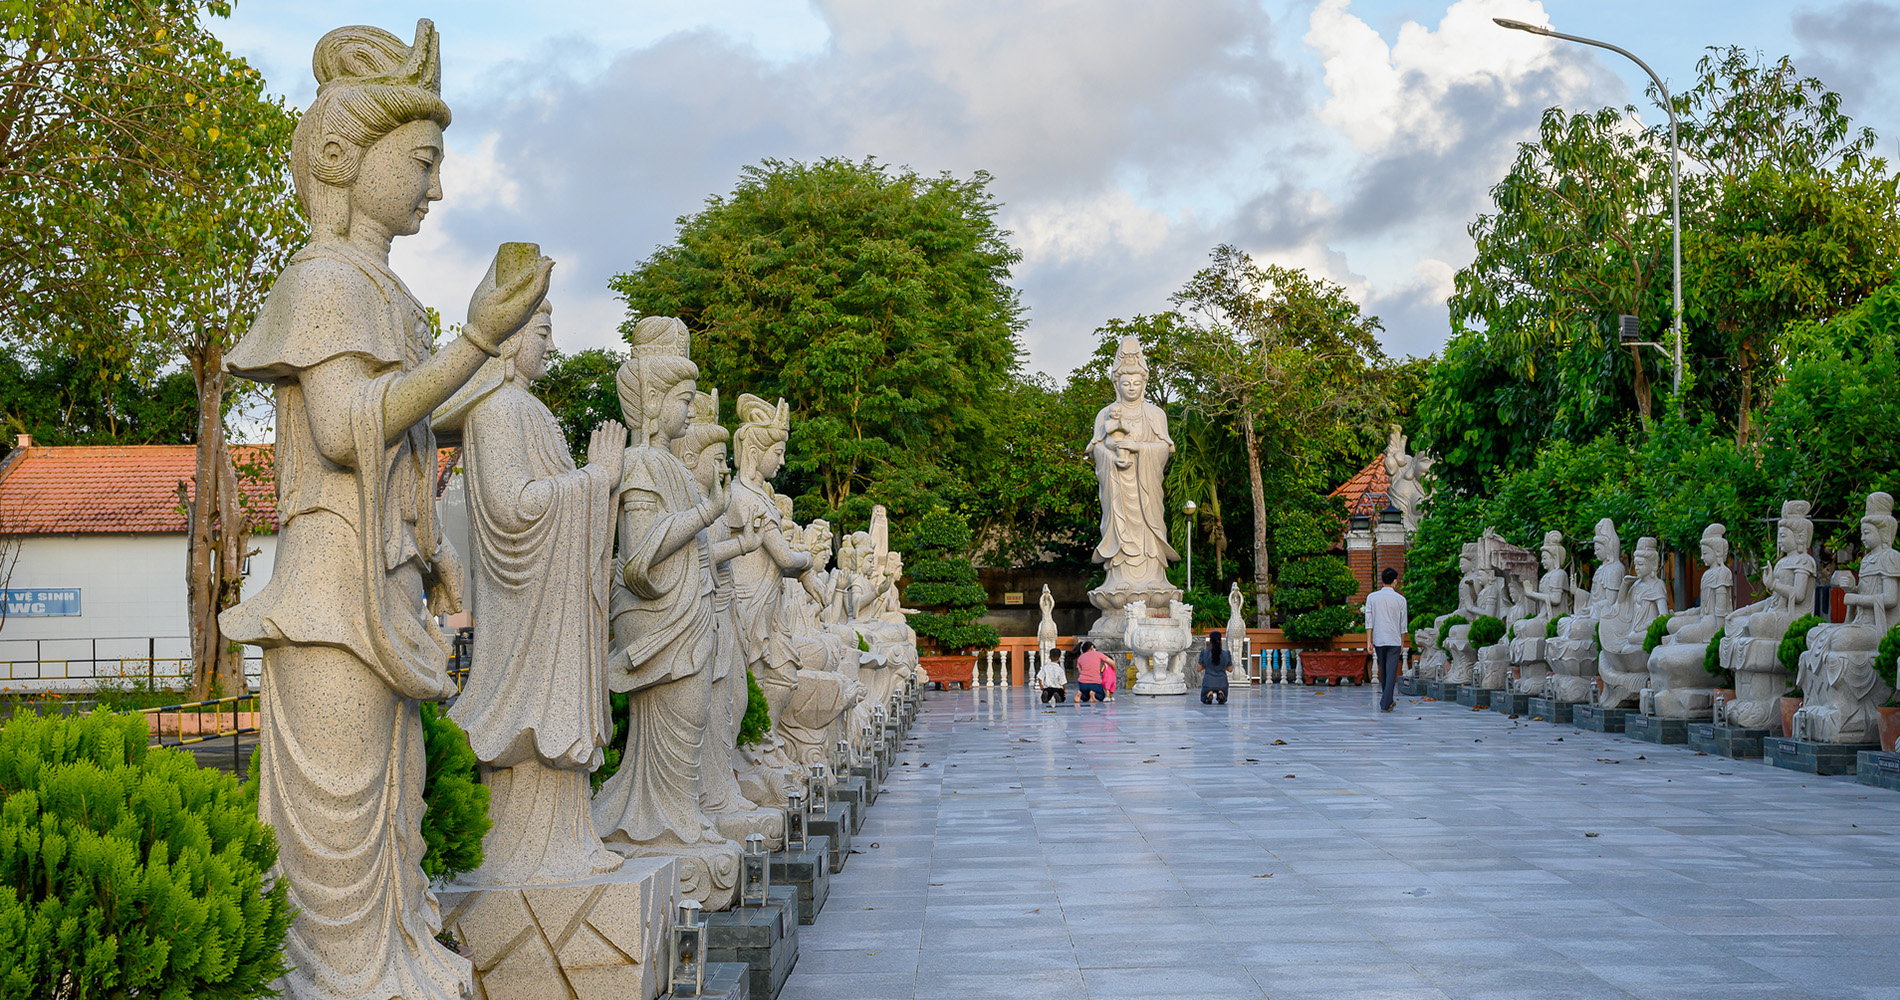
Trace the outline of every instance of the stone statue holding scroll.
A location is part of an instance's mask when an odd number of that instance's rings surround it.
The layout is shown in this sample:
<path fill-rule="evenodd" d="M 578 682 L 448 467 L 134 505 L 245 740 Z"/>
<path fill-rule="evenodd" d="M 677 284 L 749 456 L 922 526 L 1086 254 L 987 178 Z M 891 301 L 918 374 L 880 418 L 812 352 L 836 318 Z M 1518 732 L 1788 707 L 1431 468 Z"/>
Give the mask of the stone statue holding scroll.
<path fill-rule="evenodd" d="M 1095 466 L 1101 507 L 1101 538 L 1091 558 L 1107 567 L 1104 584 L 1089 592 L 1091 602 L 1105 613 L 1091 633 L 1116 634 L 1123 632 L 1124 607 L 1137 600 L 1156 606 L 1180 599 L 1181 591 L 1166 581 L 1166 565 L 1181 558 L 1168 542 L 1163 484 L 1166 465 L 1174 450 L 1165 412 L 1144 398 L 1149 372 L 1138 338 L 1129 335 L 1121 340 L 1112 371 L 1117 393 L 1116 400 L 1098 412 L 1086 453 Z"/>
<path fill-rule="evenodd" d="M 608 680 L 611 689 L 629 693 L 629 720 L 620 769 L 600 788 L 593 805 L 596 824 L 608 846 L 630 857 L 669 857 L 678 860 L 682 893 L 710 909 L 724 909 L 733 902 L 739 869 L 740 845 L 722 834 L 705 809 L 701 759 L 711 726 L 711 704 L 717 644 L 713 566 L 733 559 L 759 541 L 749 534 L 715 545 L 707 528 L 727 512 L 726 493 L 707 494 L 671 450 L 671 441 L 686 435 L 697 394 L 697 367 L 689 358 L 685 324 L 671 317 L 645 317 L 635 325 L 628 359 L 616 376 L 623 416 L 634 431 L 635 447 L 628 453 L 620 493 Z"/>
<path fill-rule="evenodd" d="M 435 523 L 436 444 L 428 416 L 521 329 L 545 294 L 552 263 L 529 244 L 506 244 L 473 295 L 463 333 L 431 353 L 426 312 L 388 264 L 391 240 L 418 232 L 430 202 L 442 197 L 439 168 L 450 111 L 441 99 L 437 32 L 424 19 L 412 45 L 377 27 L 340 27 L 318 41 L 312 62 L 319 87 L 293 134 L 289 165 L 311 236 L 276 281 L 253 324 L 224 360 L 228 373 L 275 386 L 279 561 L 266 587 L 219 617 L 228 639 L 264 647 L 260 713 L 258 810 L 279 841 L 276 868 L 295 914 L 283 945 L 288 974 L 276 986 L 298 1000 L 454 1000 L 471 989 L 472 964 L 437 941 L 442 915 L 420 868 L 425 756 L 418 702 L 455 693 L 447 668 L 449 647 L 433 616 L 460 610 L 461 565 Z"/>
<path fill-rule="evenodd" d="M 461 435 L 472 530 L 473 612 L 482 624 L 469 675 L 450 715 L 466 731 L 490 791 L 489 812 L 493 825 L 483 840 L 484 864 L 458 881 L 462 885 L 515 885 L 565 882 L 617 870 L 622 859 L 602 845 L 592 823 L 589 779 L 612 735 L 606 676 L 609 582 L 615 503 L 626 445 L 626 428 L 611 420 L 592 434 L 587 467 L 575 468 L 559 422 L 528 388 L 545 373 L 551 312 L 545 300 L 534 321 L 435 413 L 436 428 Z"/>

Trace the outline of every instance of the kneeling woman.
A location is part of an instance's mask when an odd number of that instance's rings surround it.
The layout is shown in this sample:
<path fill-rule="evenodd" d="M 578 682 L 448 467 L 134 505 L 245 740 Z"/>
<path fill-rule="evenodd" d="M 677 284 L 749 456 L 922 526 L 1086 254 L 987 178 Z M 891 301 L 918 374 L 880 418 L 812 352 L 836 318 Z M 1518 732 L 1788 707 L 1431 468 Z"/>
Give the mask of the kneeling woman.
<path fill-rule="evenodd" d="M 1203 704 L 1210 704 L 1217 700 L 1221 705 L 1228 701 L 1228 672 L 1232 664 L 1232 657 L 1223 647 L 1221 632 L 1213 631 L 1208 634 L 1207 647 L 1199 654 L 1198 663 L 1202 673 L 1202 679 L 1200 696 Z"/>

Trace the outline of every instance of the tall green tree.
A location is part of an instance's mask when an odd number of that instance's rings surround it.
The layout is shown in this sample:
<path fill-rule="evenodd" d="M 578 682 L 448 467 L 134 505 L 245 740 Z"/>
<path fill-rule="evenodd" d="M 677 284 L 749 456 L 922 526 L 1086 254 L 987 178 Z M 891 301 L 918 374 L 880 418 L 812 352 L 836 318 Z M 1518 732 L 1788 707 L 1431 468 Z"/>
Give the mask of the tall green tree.
<path fill-rule="evenodd" d="M 1020 256 L 997 226 L 988 175 L 927 177 L 867 160 L 826 159 L 813 163 L 772 160 L 744 168 L 731 195 L 711 198 L 700 212 L 680 219 L 677 239 L 611 282 L 630 307 L 629 325 L 644 315 L 678 315 L 696 332 L 695 356 L 707 385 L 789 400 L 796 415 L 788 462 L 835 509 L 897 468 L 953 463 L 956 456 L 992 445 L 996 404 L 1018 362 L 1022 307 L 1008 279 Z"/>
<path fill-rule="evenodd" d="M 216 614 L 237 601 L 250 532 L 222 424 L 232 390 L 222 370 L 223 352 L 247 324 L 304 233 L 291 198 L 286 156 L 295 116 L 265 92 L 260 74 L 226 50 L 204 25 L 205 17 L 229 15 L 223 0 L 69 1 L 9 6 L 0 54 L 0 286 L 0 336 L 16 344 L 47 343 L 110 363 L 182 364 L 196 390 L 196 471 L 193 484 L 179 484 L 188 519 L 187 592 L 195 664 L 194 691 L 241 689 L 241 661 L 217 629 Z"/>

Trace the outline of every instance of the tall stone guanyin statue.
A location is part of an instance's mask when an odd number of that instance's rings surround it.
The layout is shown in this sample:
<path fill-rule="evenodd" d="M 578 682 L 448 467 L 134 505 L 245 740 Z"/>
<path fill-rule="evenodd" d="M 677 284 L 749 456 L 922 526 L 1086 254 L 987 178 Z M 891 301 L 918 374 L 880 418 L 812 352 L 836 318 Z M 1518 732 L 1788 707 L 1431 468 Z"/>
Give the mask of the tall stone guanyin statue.
<path fill-rule="evenodd" d="M 1092 604 L 1104 612 L 1090 632 L 1099 635 L 1121 635 L 1126 605 L 1140 600 L 1155 608 L 1180 599 L 1183 593 L 1166 581 L 1166 565 L 1180 558 L 1167 539 L 1164 481 L 1165 467 L 1174 450 L 1164 411 L 1144 398 L 1149 370 L 1138 339 L 1130 335 L 1121 340 L 1111 373 L 1118 391 L 1115 401 L 1098 411 L 1086 453 L 1095 466 L 1101 507 L 1101 538 L 1091 559 L 1107 567 L 1103 585 L 1088 592 Z"/>
<path fill-rule="evenodd" d="M 1667 590 L 1659 576 L 1660 554 L 1656 538 L 1640 537 L 1633 559 L 1636 575 L 1623 579 L 1611 616 L 1599 620 L 1602 650 L 1599 655 L 1598 672 L 1601 684 L 1596 703 L 1604 708 L 1631 708 L 1636 706 L 1648 681 L 1648 654 L 1643 648 L 1650 624 L 1670 610 Z"/>
<path fill-rule="evenodd" d="M 1706 568 L 1700 580 L 1700 605 L 1671 616 L 1664 638 L 1648 656 L 1649 687 L 1654 691 L 1650 707 L 1655 716 L 1666 718 L 1706 718 L 1711 712 L 1715 681 L 1704 665 L 1708 643 L 1725 627 L 1733 606 L 1733 574 L 1727 565 L 1729 545 L 1724 524 L 1707 524 L 1701 538 L 1700 557 Z"/>
<path fill-rule="evenodd" d="M 747 707 L 749 695 L 735 614 L 731 559 L 756 543 L 756 532 L 744 527 L 736 534 L 727 518 L 718 518 L 707 527 L 712 556 L 714 630 L 716 638 L 707 736 L 701 758 L 702 806 L 722 835 L 741 844 L 750 833 L 761 833 L 775 850 L 783 843 L 785 817 L 782 810 L 760 807 L 744 796 L 736 778 L 735 749 L 739 723 Z M 669 444 L 705 496 L 726 493 L 728 486 L 727 447 L 731 433 L 718 423 L 718 393 L 695 392 L 691 421 L 684 434 Z"/>
<path fill-rule="evenodd" d="M 732 570 L 740 653 L 766 697 L 774 733 L 762 744 L 739 753 L 741 789 L 758 805 L 782 808 L 792 787 L 803 787 L 804 774 L 785 752 L 777 730 L 796 683 L 796 664 L 779 617 L 784 579 L 804 574 L 811 566 L 809 554 L 791 549 L 782 530 L 783 517 L 770 484 L 783 465 L 790 424 L 789 408 L 782 399 L 775 405 L 750 394 L 741 394 L 737 404 L 736 456 L 739 474 L 733 484 L 729 522 L 757 529 L 762 545 L 733 559 Z"/>
<path fill-rule="evenodd" d="M 1535 614 L 1517 623 L 1515 637 L 1510 644 L 1510 661 L 1517 674 L 1512 686 L 1515 690 L 1535 696 L 1543 696 L 1550 669 L 1546 656 L 1546 647 L 1552 623 L 1569 614 L 1572 596 L 1568 571 L 1568 553 L 1562 543 L 1562 532 L 1546 531 L 1540 551 L 1543 573 L 1533 589 L 1527 589 L 1526 596 L 1540 608 Z"/>
<path fill-rule="evenodd" d="M 1808 649 L 1800 656 L 1797 680 L 1805 699 L 1797 715 L 1797 732 L 1814 742 L 1844 744 L 1879 743 L 1878 708 L 1893 692 L 1873 668 L 1880 641 L 1900 617 L 1900 552 L 1893 547 L 1898 523 L 1893 515 L 1893 498 L 1885 492 L 1869 493 L 1859 527 L 1863 550 L 1855 592 L 1844 597 L 1851 613 L 1846 623 L 1816 625 L 1808 634 Z"/>
<path fill-rule="evenodd" d="M 425 310 L 387 263 L 392 239 L 417 233 L 430 203 L 443 196 L 438 170 L 451 113 L 441 98 L 437 34 L 423 19 L 412 46 L 372 26 L 338 28 L 319 40 L 312 61 L 319 88 L 293 134 L 289 165 L 311 236 L 277 280 L 250 328 L 224 361 L 228 373 L 275 387 L 279 565 L 263 590 L 220 615 L 221 630 L 231 640 L 263 647 L 257 809 L 279 839 L 274 877 L 284 881 L 294 915 L 283 945 L 288 974 L 276 986 L 298 1000 L 460 999 L 471 990 L 471 963 L 435 940 L 442 926 L 438 905 L 419 866 L 426 762 L 418 702 L 456 693 L 447 669 L 449 645 L 432 616 L 460 610 L 461 568 L 435 522 L 436 445 L 428 416 L 521 329 L 545 294 L 552 262 L 527 245 L 506 245 L 475 291 L 462 334 L 431 354 Z"/>
<path fill-rule="evenodd" d="M 1573 585 L 1574 612 L 1560 624 L 1560 640 L 1546 642 L 1547 661 L 1552 668 L 1546 684 L 1546 696 L 1561 702 L 1584 702 L 1592 699 L 1598 666 L 1597 625 L 1612 617 L 1627 571 L 1621 560 L 1621 543 L 1613 520 L 1603 517 L 1596 526 L 1593 539 L 1594 553 L 1598 561 L 1587 592 Z"/>
<path fill-rule="evenodd" d="M 1812 605 L 1817 564 L 1808 551 L 1814 533 L 1807 500 L 1784 501 L 1777 530 L 1778 558 L 1767 577 L 1769 595 L 1762 600 L 1733 611 L 1728 618 L 1727 631 L 1720 648 L 1720 662 L 1736 679 L 1737 698 L 1724 706 L 1724 720 L 1733 727 L 1778 731 L 1780 727 L 1779 701 L 1789 685 L 1788 673 L 1779 662 L 1779 645 L 1790 623 Z"/>
<path fill-rule="evenodd" d="M 625 427 L 610 420 L 592 434 L 586 467 L 575 468 L 562 428 L 529 386 L 545 374 L 551 311 L 545 300 L 533 321 L 432 417 L 439 432 L 460 434 L 471 523 L 473 612 L 482 625 L 469 675 L 450 715 L 466 732 L 489 788 L 491 828 L 483 840 L 483 866 L 458 880 L 462 886 L 537 885 L 571 881 L 618 870 L 623 860 L 603 846 L 593 826 L 589 774 L 600 765 L 613 732 L 606 679 L 608 609 L 614 516 L 627 439 Z"/>
<path fill-rule="evenodd" d="M 683 323 L 671 317 L 646 317 L 634 325 L 629 357 L 616 376 L 623 417 L 635 434 L 619 491 L 618 542 L 611 607 L 611 654 L 607 676 L 611 690 L 629 693 L 629 718 L 620 769 L 601 786 L 594 803 L 595 823 L 609 847 L 629 857 L 669 857 L 678 860 L 682 894 L 715 911 L 732 904 L 741 856 L 738 843 L 722 834 L 706 810 L 701 761 L 711 729 L 711 704 L 718 643 L 713 566 L 759 544 L 749 525 L 740 539 L 728 539 L 716 552 L 708 527 L 727 512 L 727 493 L 707 494 L 671 450 L 671 442 L 685 435 L 697 395 L 697 368 L 688 356 L 689 335 Z"/>

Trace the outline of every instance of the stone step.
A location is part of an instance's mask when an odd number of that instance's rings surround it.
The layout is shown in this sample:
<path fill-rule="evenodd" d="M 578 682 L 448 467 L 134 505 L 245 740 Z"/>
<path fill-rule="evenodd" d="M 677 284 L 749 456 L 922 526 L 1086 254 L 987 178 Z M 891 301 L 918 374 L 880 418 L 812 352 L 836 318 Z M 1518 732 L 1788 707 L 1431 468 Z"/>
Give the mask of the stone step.
<path fill-rule="evenodd" d="M 1415 676 L 1406 676 L 1398 679 L 1396 686 L 1398 694 L 1408 696 L 1419 696 L 1422 692 L 1422 682 Z"/>
<path fill-rule="evenodd" d="M 757 907 L 739 907 L 707 917 L 707 962 L 744 963 L 748 970 L 748 989 L 751 997 L 776 998 L 798 957 L 798 905 L 796 889 L 792 885 L 770 887 L 767 903 Z"/>
<path fill-rule="evenodd" d="M 1836 744 L 1820 743 L 1787 737 L 1771 737 L 1764 740 L 1764 762 L 1781 768 L 1819 775 L 1857 775 L 1859 766 L 1858 755 L 1864 751 L 1879 751 L 1879 744 Z"/>
<path fill-rule="evenodd" d="M 1468 707 L 1488 707 L 1493 693 L 1494 689 L 1479 688 L 1473 685 L 1458 685 L 1457 700 L 1458 704 Z"/>
<path fill-rule="evenodd" d="M 1571 715 L 1571 723 L 1582 730 L 1605 733 L 1621 733 L 1625 731 L 1626 717 L 1636 713 L 1620 708 L 1605 708 L 1589 704 L 1579 703 L 1573 709 Z"/>
<path fill-rule="evenodd" d="M 796 853 L 778 852 L 773 854 L 769 863 L 773 886 L 786 885 L 791 886 L 797 890 L 799 923 L 812 924 L 824 906 L 830 892 L 830 872 L 828 856 L 828 841 L 824 838 L 812 838 L 804 850 Z"/>
<path fill-rule="evenodd" d="M 830 871 L 834 874 L 840 872 L 850 852 L 852 834 L 851 807 L 848 803 L 833 801 L 826 812 L 812 815 L 808 822 L 808 833 L 813 836 L 822 836 L 829 839 L 827 854 Z"/>
<path fill-rule="evenodd" d="M 1769 730 L 1727 726 L 1710 723 L 1693 723 L 1688 726 L 1687 744 L 1692 750 L 1737 759 L 1757 759 L 1763 756 L 1763 742 L 1771 735 Z"/>
<path fill-rule="evenodd" d="M 1492 710 L 1501 714 L 1522 716 L 1529 713 L 1531 697 L 1526 693 L 1507 690 L 1496 690 L 1491 693 L 1489 706 Z"/>
<path fill-rule="evenodd" d="M 1558 701 L 1547 697 L 1532 697 L 1529 702 L 1529 712 L 1532 717 L 1556 724 L 1572 724 L 1574 710 L 1582 703 Z"/>
<path fill-rule="evenodd" d="M 1624 733 L 1632 738 L 1658 744 L 1686 744 L 1688 740 L 1689 719 L 1668 718 L 1631 713 L 1624 719 Z"/>
<path fill-rule="evenodd" d="M 1857 779 L 1858 783 L 1900 791 L 1900 753 L 1877 751 L 1861 751 L 1857 757 Z"/>

